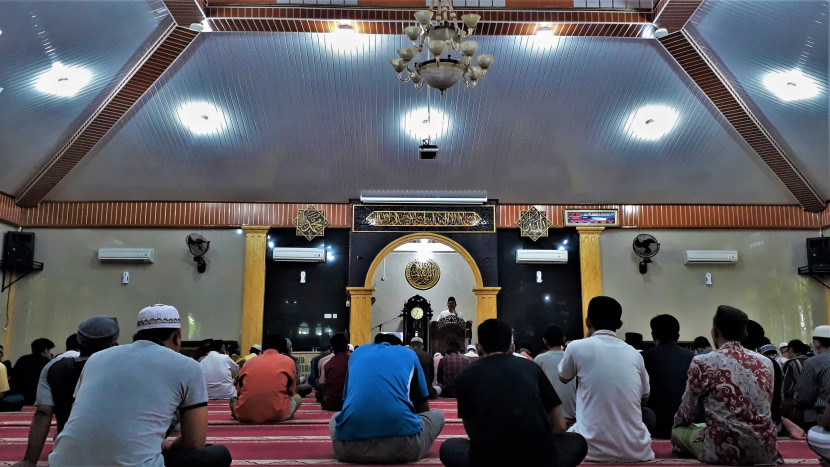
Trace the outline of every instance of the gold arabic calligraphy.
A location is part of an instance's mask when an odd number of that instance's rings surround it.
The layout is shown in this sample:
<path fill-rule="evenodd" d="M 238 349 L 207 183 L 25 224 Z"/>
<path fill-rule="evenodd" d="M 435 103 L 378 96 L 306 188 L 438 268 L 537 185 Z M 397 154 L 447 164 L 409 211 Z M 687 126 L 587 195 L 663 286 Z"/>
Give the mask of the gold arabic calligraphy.
<path fill-rule="evenodd" d="M 478 213 L 461 211 L 457 212 L 413 211 L 374 211 L 365 218 L 370 224 L 375 226 L 396 227 L 403 226 L 407 227 L 412 226 L 439 227 L 470 227 L 479 225 L 483 220 Z"/>
<path fill-rule="evenodd" d="M 440 276 L 440 269 L 438 264 L 434 260 L 430 259 L 425 261 L 413 260 L 408 263 L 405 269 L 405 276 L 409 284 L 413 287 L 420 290 L 426 290 L 435 286 L 439 280 Z"/>

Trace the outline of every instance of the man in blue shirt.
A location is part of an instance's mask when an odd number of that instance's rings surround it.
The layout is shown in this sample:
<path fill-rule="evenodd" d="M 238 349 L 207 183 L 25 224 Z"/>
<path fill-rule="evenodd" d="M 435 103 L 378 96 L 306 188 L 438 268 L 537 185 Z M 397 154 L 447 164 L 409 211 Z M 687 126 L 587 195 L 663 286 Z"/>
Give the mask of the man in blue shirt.
<path fill-rule="evenodd" d="M 439 410 L 430 410 L 428 400 L 428 385 L 416 354 L 402 345 L 401 340 L 392 335 L 378 334 L 373 344 L 360 345 L 350 357 L 346 383 L 343 410 L 331 417 L 330 430 L 335 457 L 341 461 L 359 463 L 400 463 L 413 462 L 425 457 L 444 425 L 444 414 Z"/>

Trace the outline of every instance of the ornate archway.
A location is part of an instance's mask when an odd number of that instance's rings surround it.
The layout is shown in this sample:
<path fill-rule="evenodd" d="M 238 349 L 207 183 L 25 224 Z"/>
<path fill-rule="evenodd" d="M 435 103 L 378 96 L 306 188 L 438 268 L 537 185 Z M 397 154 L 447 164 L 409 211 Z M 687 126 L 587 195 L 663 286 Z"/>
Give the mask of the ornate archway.
<path fill-rule="evenodd" d="M 484 287 L 481 273 L 474 259 L 465 248 L 458 243 L 442 235 L 426 232 L 420 232 L 403 236 L 391 242 L 378 253 L 369 267 L 363 287 L 347 287 L 347 292 L 351 298 L 350 329 L 351 343 L 358 345 L 371 342 L 371 299 L 374 289 L 372 282 L 375 273 L 385 257 L 396 248 L 404 244 L 422 239 L 427 239 L 447 245 L 461 255 L 470 267 L 475 281 L 475 286 L 472 290 L 476 297 L 477 323 L 496 317 L 496 297 L 501 287 Z"/>

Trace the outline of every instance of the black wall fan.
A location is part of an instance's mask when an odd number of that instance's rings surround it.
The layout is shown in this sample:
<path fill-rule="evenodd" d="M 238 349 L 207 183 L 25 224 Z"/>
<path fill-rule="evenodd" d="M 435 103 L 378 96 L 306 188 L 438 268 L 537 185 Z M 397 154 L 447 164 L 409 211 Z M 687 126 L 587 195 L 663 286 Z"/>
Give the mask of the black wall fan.
<path fill-rule="evenodd" d="M 651 258 L 655 256 L 658 253 L 660 246 L 658 242 L 654 236 L 647 234 L 640 234 L 634 239 L 633 248 L 634 253 L 641 258 L 639 265 L 639 272 L 644 275 L 647 271 L 647 264 L 651 262 Z"/>
<path fill-rule="evenodd" d="M 194 261 L 197 262 L 197 271 L 200 273 L 204 273 L 206 269 L 206 263 L 204 259 L 205 253 L 209 250 L 210 242 L 208 241 L 202 236 L 196 233 L 187 235 L 186 242 L 191 254 L 194 256 Z"/>

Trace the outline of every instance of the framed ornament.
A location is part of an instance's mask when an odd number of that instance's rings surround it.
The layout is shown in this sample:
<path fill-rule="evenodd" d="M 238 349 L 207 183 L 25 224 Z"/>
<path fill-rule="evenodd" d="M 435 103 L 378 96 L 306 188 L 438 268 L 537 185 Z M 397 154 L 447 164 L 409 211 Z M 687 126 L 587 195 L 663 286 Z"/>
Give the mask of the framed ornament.
<path fill-rule="evenodd" d="M 296 236 L 303 236 L 309 241 L 314 238 L 324 236 L 325 228 L 331 224 L 326 218 L 326 211 L 317 209 L 313 206 L 309 206 L 308 208 L 299 210 L 298 216 L 292 220 L 292 224 L 296 227 Z"/>
<path fill-rule="evenodd" d="M 406 265 L 405 272 L 405 276 L 408 283 L 413 287 L 419 290 L 426 290 L 435 286 L 438 282 L 440 278 L 440 268 L 437 262 L 431 259 L 425 260 L 420 260 L 416 259 L 411 261 Z"/>
<path fill-rule="evenodd" d="M 548 218 L 546 213 L 535 208 L 531 207 L 528 211 L 520 211 L 520 217 L 516 224 L 520 230 L 520 236 L 528 237 L 535 242 L 539 237 L 548 237 L 548 230 L 552 223 Z"/>

